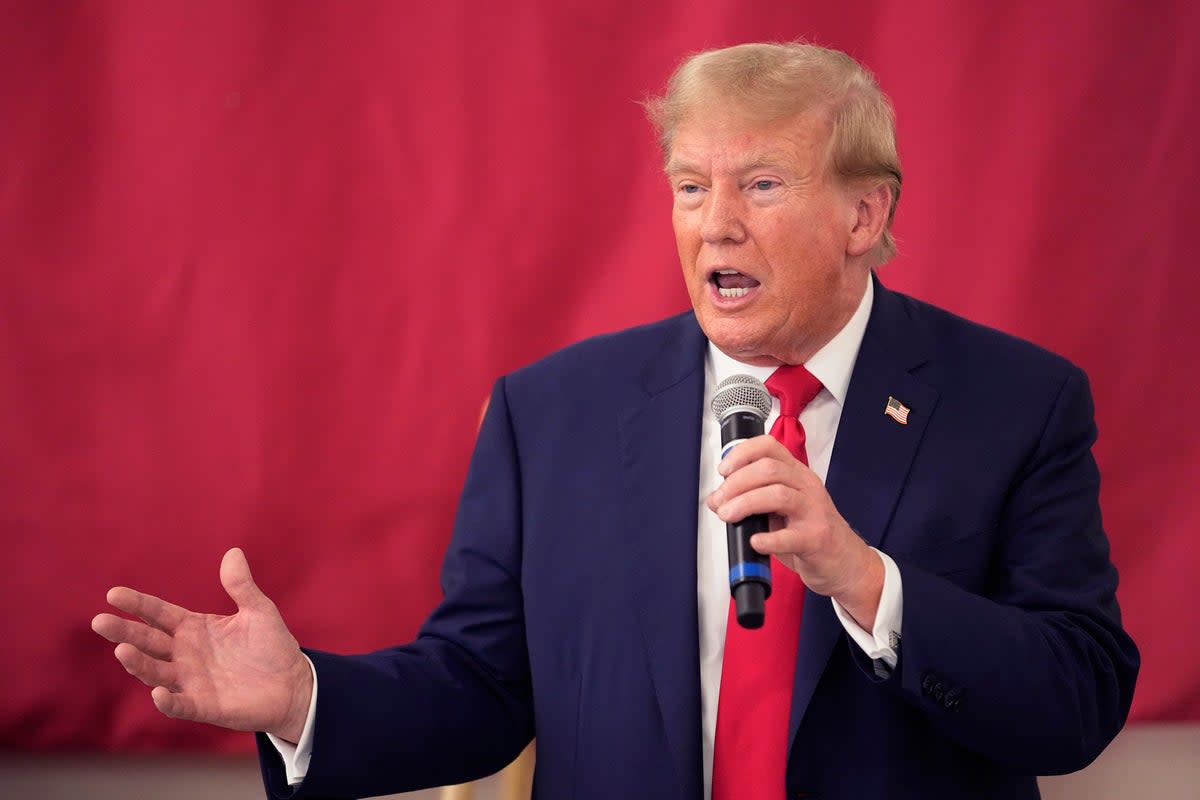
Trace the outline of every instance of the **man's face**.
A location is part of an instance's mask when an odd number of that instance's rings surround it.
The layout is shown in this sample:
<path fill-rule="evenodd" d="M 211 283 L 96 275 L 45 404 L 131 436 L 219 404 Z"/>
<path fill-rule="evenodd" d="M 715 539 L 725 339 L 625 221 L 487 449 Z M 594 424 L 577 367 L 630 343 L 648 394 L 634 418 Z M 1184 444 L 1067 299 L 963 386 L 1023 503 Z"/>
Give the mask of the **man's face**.
<path fill-rule="evenodd" d="M 830 126 L 822 110 L 809 111 L 780 122 L 755 124 L 727 111 L 701 109 L 676 129 L 666 171 L 674 194 L 673 223 L 684 277 L 699 323 L 710 340 L 725 353 L 743 362 L 764 365 L 804 362 L 833 337 L 848 320 L 861 300 L 869 270 L 863 258 L 848 256 L 849 237 L 857 222 L 856 199 L 829 170 L 827 152 Z"/>

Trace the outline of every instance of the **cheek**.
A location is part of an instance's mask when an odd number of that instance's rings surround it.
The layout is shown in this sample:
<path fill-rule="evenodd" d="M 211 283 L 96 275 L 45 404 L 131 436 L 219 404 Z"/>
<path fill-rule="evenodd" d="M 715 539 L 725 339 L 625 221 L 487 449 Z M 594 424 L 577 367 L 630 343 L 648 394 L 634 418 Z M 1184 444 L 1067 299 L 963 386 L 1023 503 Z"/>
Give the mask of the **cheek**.
<path fill-rule="evenodd" d="M 691 213 L 675 204 L 673 207 L 671 220 L 677 238 L 682 238 L 690 234 L 695 228 L 692 219 Z"/>
<path fill-rule="evenodd" d="M 676 219 L 674 226 L 675 240 L 681 264 L 685 269 L 695 264 L 699 253 L 701 240 L 695 229 L 684 222 Z"/>
<path fill-rule="evenodd" d="M 792 283 L 804 283 L 823 282 L 829 277 L 829 273 L 838 271 L 842 265 L 844 253 L 844 237 L 840 237 L 834 228 L 817 220 L 808 219 L 801 222 L 784 233 L 777 241 L 776 257 L 779 262 L 789 265 L 786 274 Z"/>

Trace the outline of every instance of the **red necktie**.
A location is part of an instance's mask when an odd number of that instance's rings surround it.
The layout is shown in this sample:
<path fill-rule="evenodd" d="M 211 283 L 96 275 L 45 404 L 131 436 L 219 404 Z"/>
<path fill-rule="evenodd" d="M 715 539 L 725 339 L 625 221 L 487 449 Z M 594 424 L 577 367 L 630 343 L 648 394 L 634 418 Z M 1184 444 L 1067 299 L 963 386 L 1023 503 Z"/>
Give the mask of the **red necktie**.
<path fill-rule="evenodd" d="M 715 737 L 711 800 L 785 800 L 788 727 L 804 590 L 800 577 L 774 559 L 772 565 L 772 593 L 767 601 L 765 623 L 760 629 L 748 630 L 738 626 L 731 600 L 726 634 Z M 808 464 L 804 430 L 797 417 L 821 389 L 821 383 L 801 365 L 779 367 L 766 382 L 767 389 L 780 400 L 780 415 L 769 432 L 801 462 Z"/>

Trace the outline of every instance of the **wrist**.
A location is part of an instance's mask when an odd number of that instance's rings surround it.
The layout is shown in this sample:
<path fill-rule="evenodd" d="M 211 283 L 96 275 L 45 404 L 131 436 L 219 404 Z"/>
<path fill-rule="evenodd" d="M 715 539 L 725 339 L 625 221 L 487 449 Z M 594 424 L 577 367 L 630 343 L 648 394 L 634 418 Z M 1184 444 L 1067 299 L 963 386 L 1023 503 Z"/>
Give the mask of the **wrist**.
<path fill-rule="evenodd" d="M 858 572 L 858 577 L 846 590 L 835 595 L 835 599 L 860 627 L 869 632 L 873 630 L 883 590 L 885 573 L 883 560 L 875 550 L 867 547 L 864 567 Z"/>
<path fill-rule="evenodd" d="M 275 729 L 268 732 L 282 740 L 294 744 L 300 740 L 308 717 L 312 698 L 313 686 L 312 668 L 307 658 L 297 649 L 297 660 L 289 671 L 287 680 L 288 707 L 283 719 Z"/>

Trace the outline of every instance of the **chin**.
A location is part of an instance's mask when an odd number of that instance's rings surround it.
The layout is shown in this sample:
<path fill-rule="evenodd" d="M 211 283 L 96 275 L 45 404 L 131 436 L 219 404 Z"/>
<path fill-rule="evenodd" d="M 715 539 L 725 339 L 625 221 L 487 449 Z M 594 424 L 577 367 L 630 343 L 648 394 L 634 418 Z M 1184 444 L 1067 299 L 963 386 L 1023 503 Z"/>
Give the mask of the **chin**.
<path fill-rule="evenodd" d="M 751 363 L 768 358 L 763 355 L 763 344 L 762 337 L 751 332 L 732 330 L 718 322 L 716 325 L 702 323 L 701 327 L 710 341 L 719 349 L 726 354 L 740 361 Z"/>

